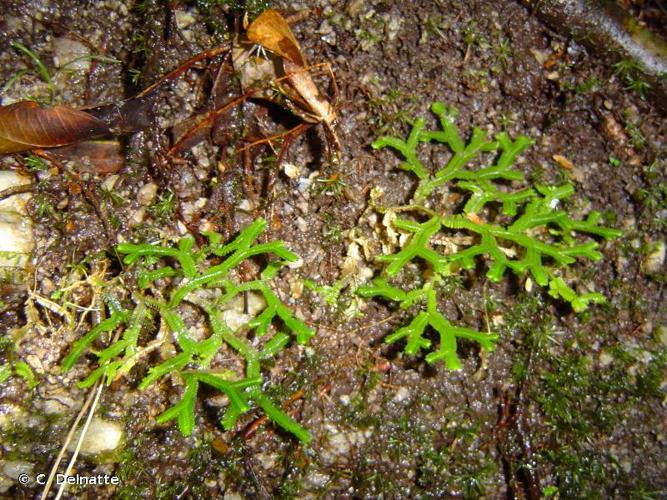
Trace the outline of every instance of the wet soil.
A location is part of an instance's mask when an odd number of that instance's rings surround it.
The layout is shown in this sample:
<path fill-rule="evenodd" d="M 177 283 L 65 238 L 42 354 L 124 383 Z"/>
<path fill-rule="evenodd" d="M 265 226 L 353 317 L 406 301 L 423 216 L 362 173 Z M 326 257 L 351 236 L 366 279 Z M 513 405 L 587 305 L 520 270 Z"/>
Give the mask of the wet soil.
<path fill-rule="evenodd" d="M 122 484 L 89 491 L 79 488 L 64 495 L 107 497 L 341 497 L 362 498 L 461 497 L 665 497 L 666 491 L 665 346 L 667 339 L 663 265 L 650 264 L 661 241 L 664 246 L 667 215 L 667 124 L 663 112 L 614 73 L 613 59 L 545 26 L 518 1 L 367 1 L 275 2 L 285 14 L 308 10 L 292 28 L 310 64 L 330 62 L 338 86 L 336 131 L 343 146 L 341 163 L 333 165 L 326 133 L 321 124 L 294 138 L 278 164 L 265 152 L 245 163 L 230 157 L 224 147 L 205 141 L 175 160 L 169 158 L 170 126 L 206 108 L 214 87 L 221 101 L 239 93 L 233 83 L 215 87 L 215 63 L 203 64 L 159 91 L 149 129 L 121 137 L 124 164 L 112 179 L 74 161 L 35 171 L 19 156 L 1 159 L 3 169 L 20 169 L 38 182 L 30 207 L 37 243 L 25 280 L 2 286 L 3 362 L 26 361 L 38 379 L 31 391 L 23 378 L 12 376 L 0 386 L 0 413 L 5 414 L 0 460 L 28 462 L 35 473 L 47 472 L 88 392 L 75 384 L 97 366 L 89 356 L 64 376 L 59 368 L 66 351 L 97 319 L 73 310 L 73 325 L 43 298 L 89 276 L 109 280 L 123 272 L 113 246 L 122 241 L 155 241 L 212 228 L 229 238 L 260 215 L 270 221 L 268 239 L 280 239 L 304 259 L 302 266 L 282 274 L 276 289 L 317 333 L 307 348 L 291 345 L 269 370 L 274 400 L 279 404 L 300 393 L 286 408 L 313 436 L 308 446 L 267 423 L 248 436 L 245 431 L 262 414 L 252 412 L 226 433 L 218 423 L 220 405 L 214 392 L 199 395 L 195 434 L 185 439 L 173 423 L 157 425 L 154 418 L 177 400 L 182 388 L 168 383 L 137 389 L 148 367 L 142 366 L 104 390 L 97 415 L 123 424 L 126 434 L 122 451 L 111 457 L 79 458 L 76 472 L 116 474 Z M 568 270 L 569 277 L 609 298 L 579 315 L 538 287 L 512 275 L 495 284 L 487 280 L 485 262 L 455 280 L 439 307 L 450 320 L 483 331 L 491 327 L 501 335 L 496 351 L 488 354 L 465 342 L 458 348 L 464 369 L 454 372 L 409 355 L 382 340 L 405 323 L 411 314 L 380 300 L 360 301 L 348 281 L 332 304 L 310 289 L 295 294 L 295 284 L 307 279 L 324 286 L 336 284 L 354 238 L 367 241 L 371 254 L 358 264 L 379 271 L 373 259 L 382 249 L 369 206 L 371 189 L 381 189 L 383 207 L 407 205 L 417 183 L 392 152 L 369 147 L 379 135 L 406 136 L 416 116 L 436 127 L 429 106 L 437 100 L 457 108 L 460 132 L 467 138 L 475 125 L 490 133 L 524 134 L 535 140 L 517 165 L 532 184 L 572 181 L 577 192 L 565 207 L 579 217 L 592 209 L 601 211 L 607 224 L 623 229 L 623 237 L 600 244 L 603 260 L 580 262 Z M 53 68 L 53 38 L 68 37 L 119 63 L 93 62 L 86 72 L 57 75 L 54 101 L 87 107 L 128 98 L 186 59 L 223 41 L 241 20 L 233 9 L 210 2 L 56 2 L 7 2 L 0 26 L 0 82 L 31 66 L 9 43 L 19 40 Z M 218 143 L 243 134 L 267 135 L 301 123 L 284 109 L 249 102 L 226 117 Z M 48 89 L 36 74 L 25 73 L 1 98 L 48 97 Z M 85 285 L 65 297 L 82 308 L 100 308 L 94 285 Z M 42 489 L 5 479 L 6 495 L 34 498 Z M 446 160 L 441 150 L 425 148 L 424 163 Z M 144 204 L 140 188 L 153 183 L 157 197 Z M 433 210 L 450 211 L 444 198 L 431 201 Z M 565 156 L 573 165 L 565 169 L 552 156 Z M 325 74 L 315 78 L 326 89 Z"/>

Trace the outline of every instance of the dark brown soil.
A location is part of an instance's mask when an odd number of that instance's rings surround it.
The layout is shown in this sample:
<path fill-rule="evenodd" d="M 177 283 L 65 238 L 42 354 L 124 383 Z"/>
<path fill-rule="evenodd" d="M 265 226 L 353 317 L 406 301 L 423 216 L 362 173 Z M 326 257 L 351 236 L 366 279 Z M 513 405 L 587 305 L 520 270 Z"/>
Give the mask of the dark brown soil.
<path fill-rule="evenodd" d="M 626 88 L 608 58 L 547 27 L 518 2 L 477 1 L 275 2 L 284 13 L 310 9 L 292 28 L 310 63 L 330 62 L 339 88 L 336 131 L 343 146 L 341 165 L 332 165 L 322 125 L 294 139 L 277 173 L 257 157 L 250 182 L 242 161 L 231 163 L 220 147 L 206 142 L 174 163 L 166 153 L 172 136 L 163 128 L 206 107 L 214 75 L 203 64 L 163 91 L 155 103 L 155 122 L 149 129 L 121 138 L 126 159 L 113 188 L 124 200 L 114 204 L 100 187 L 107 177 L 66 164 L 54 175 L 28 170 L 20 156 L 2 159 L 3 168 L 22 169 L 39 183 L 30 206 L 37 242 L 32 268 L 23 284 L 2 285 L 3 362 L 26 360 L 37 376 L 37 387 L 29 392 L 22 377 L 11 377 L 0 386 L 0 413 L 24 418 L 4 426 L 0 461 L 22 460 L 34 464 L 34 474 L 48 471 L 87 392 L 74 384 L 96 366 L 92 357 L 64 376 L 58 367 L 73 341 L 90 329 L 90 317 L 69 329 L 61 316 L 28 297 L 46 297 L 72 282 L 72 272 L 111 278 L 122 271 L 112 247 L 121 240 L 151 241 L 184 228 L 197 232 L 203 219 L 229 238 L 257 216 L 269 218 L 269 239 L 280 239 L 303 258 L 303 265 L 285 274 L 277 289 L 317 332 L 308 349 L 292 345 L 269 372 L 278 404 L 303 391 L 288 410 L 313 436 L 307 447 L 268 423 L 246 438 L 243 433 L 261 413 L 247 414 L 232 432 L 220 428 L 215 393 L 200 394 L 195 434 L 185 439 L 174 424 L 156 425 L 155 417 L 176 401 L 181 388 L 163 382 L 141 392 L 136 387 L 148 368 L 143 365 L 105 390 L 97 414 L 123 423 L 127 434 L 123 451 L 109 461 L 78 458 L 77 473 L 114 473 L 122 481 L 118 488 L 72 490 L 65 495 L 105 497 L 316 497 L 385 498 L 442 497 L 537 498 L 541 496 L 659 498 L 667 494 L 665 394 L 665 347 L 667 335 L 664 264 L 651 269 L 650 257 L 664 240 L 667 215 L 667 122 L 653 102 Z M 374 151 L 369 145 L 381 135 L 406 136 L 413 119 L 422 115 L 434 127 L 430 106 L 435 100 L 457 107 L 460 132 L 466 138 L 474 126 L 535 139 L 519 166 L 532 184 L 572 181 L 577 191 L 565 208 L 580 217 L 592 209 L 602 211 L 607 224 L 624 230 L 622 238 L 601 243 L 602 261 L 576 263 L 567 275 L 608 297 L 608 302 L 579 314 L 513 275 L 496 284 L 485 278 L 486 264 L 461 274 L 440 309 L 453 322 L 485 331 L 490 321 L 501 337 L 494 353 L 480 353 L 476 345 L 464 343 L 458 350 L 464 366 L 458 373 L 401 352 L 401 345 L 386 346 L 382 339 L 406 323 L 408 313 L 381 301 L 360 302 L 359 315 L 346 315 L 359 300 L 348 285 L 333 306 L 309 289 L 294 299 L 290 285 L 304 279 L 331 286 L 341 277 L 341 266 L 353 236 L 368 240 L 375 257 L 382 251 L 369 218 L 370 190 L 379 187 L 385 208 L 408 204 L 416 183 L 413 175 L 399 169 L 400 159 L 388 150 Z M 121 64 L 94 63 L 86 77 L 57 79 L 56 101 L 87 107 L 126 99 L 190 57 L 210 47 L 234 27 L 234 11 L 205 2 L 69 3 L 46 6 L 39 2 L 5 2 L 6 19 L 0 22 L 0 83 L 31 65 L 8 44 L 18 40 L 52 66 L 51 38 L 63 36 L 87 40 L 96 53 L 119 60 Z M 238 133 L 265 134 L 301 123 L 286 111 L 254 103 L 224 118 Z M 162 214 L 148 210 L 142 223 L 134 224 L 139 187 L 155 182 L 160 200 L 173 194 L 176 210 Z M 38 76 L 21 78 L 8 92 L 14 97 L 40 90 Z M 46 399 L 65 396 L 75 402 L 55 416 L 41 414 Z M 42 488 L 10 482 L 6 494 L 25 498 L 37 496 Z M 312 186 L 305 189 L 284 173 L 286 164 L 295 165 L 303 179 L 312 175 Z M 67 300 L 85 307 L 96 305 L 84 287 Z M 251 184 L 256 192 L 254 210 L 238 209 Z M 424 149 L 425 164 L 443 162 L 443 152 Z M 552 156 L 565 156 L 574 166 L 565 170 Z M 435 199 L 431 208 L 443 212 L 454 209 Z M 184 12 L 194 17 L 186 28 L 178 25 Z M 341 178 L 340 193 L 326 188 Z M 237 92 L 230 83 L 225 96 Z M 326 77 L 316 79 L 326 89 Z"/>

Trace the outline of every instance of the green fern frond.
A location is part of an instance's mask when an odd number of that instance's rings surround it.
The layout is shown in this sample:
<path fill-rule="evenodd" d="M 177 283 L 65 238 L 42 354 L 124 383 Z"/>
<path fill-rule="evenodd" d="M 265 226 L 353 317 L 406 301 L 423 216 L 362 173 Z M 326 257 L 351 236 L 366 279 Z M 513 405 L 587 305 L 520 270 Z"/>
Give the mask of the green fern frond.
<path fill-rule="evenodd" d="M 469 194 L 460 213 L 449 215 L 434 215 L 425 222 L 396 218 L 392 223 L 394 229 L 410 234 L 407 244 L 393 254 L 380 256 L 376 259 L 384 264 L 382 276 L 356 292 L 363 297 L 377 297 L 397 302 L 405 309 L 420 301 L 427 303 L 409 323 L 387 337 L 386 343 L 406 340 L 405 353 L 411 355 L 432 348 L 432 341 L 423 336 L 429 327 L 440 334 L 439 346 L 425 357 L 429 363 L 442 359 L 451 370 L 461 366 L 456 354 L 456 338 L 464 338 L 476 341 L 486 350 L 494 349 L 497 336 L 453 325 L 437 311 L 434 283 L 459 268 L 474 270 L 480 257 L 488 261 L 487 277 L 494 282 L 500 281 L 508 270 L 522 277 L 529 273 L 538 285 L 549 288 L 549 295 L 569 301 L 576 313 L 585 310 L 590 304 L 603 302 L 604 296 L 598 293 L 578 294 L 554 273 L 557 268 L 572 265 L 579 257 L 595 261 L 603 258 L 593 237 L 608 239 L 618 237 L 621 231 L 599 225 L 601 214 L 592 211 L 583 221 L 574 219 L 561 207 L 562 201 L 573 195 L 575 189 L 571 184 L 524 186 L 516 191 L 511 184 L 525 180 L 523 174 L 512 167 L 517 158 L 534 141 L 523 135 L 513 140 L 504 132 L 496 135 L 495 140 L 489 141 L 482 129 L 474 128 L 468 142 L 464 141 L 455 124 L 456 110 L 436 101 L 431 108 L 440 123 L 440 130 L 426 130 L 424 119 L 416 119 L 407 140 L 384 136 L 373 143 L 375 149 L 388 147 L 397 151 L 406 161 L 400 167 L 414 173 L 419 181 L 411 204 L 400 210 L 435 213 L 421 206 L 436 189 L 448 183 Z M 406 291 L 389 284 L 385 278 L 395 277 L 409 263 L 418 259 L 428 264 L 428 269 L 423 268 L 425 283 L 422 289 Z M 424 143 L 444 144 L 452 154 L 446 165 L 432 172 L 420 161 L 418 148 Z M 453 231 L 462 232 L 472 236 L 472 242 L 451 254 L 442 254 L 432 248 L 437 235 Z M 488 166 L 470 167 L 474 160 L 483 159 L 483 153 L 494 153 L 495 157 Z"/>
<path fill-rule="evenodd" d="M 309 440 L 308 432 L 274 405 L 263 392 L 264 380 L 261 369 L 261 362 L 277 355 L 290 341 L 289 331 L 298 343 L 307 344 L 315 332 L 285 306 L 269 284 L 285 263 L 296 261 L 299 257 L 287 249 L 283 242 L 256 243 L 267 223 L 260 219 L 244 229 L 232 242 L 224 244 L 218 233 L 205 233 L 208 244 L 196 250 L 194 237 L 186 236 L 174 247 L 145 244 L 122 244 L 117 247 L 118 252 L 126 255 L 122 262 L 130 266 L 141 266 L 137 280 L 141 289 L 150 289 L 158 279 L 173 278 L 173 285 L 163 300 L 161 294 L 153 292 L 153 299 L 136 293 L 132 298 L 132 305 L 123 307 L 117 300 L 109 302 L 110 316 L 77 341 L 63 363 L 63 368 L 68 371 L 83 353 L 105 332 L 115 332 L 122 328 L 122 337 L 97 354 L 99 365 L 80 385 L 89 386 L 104 376 L 107 383 L 130 371 L 137 362 L 141 347 L 137 344 L 149 314 L 158 313 L 173 335 L 179 352 L 156 366 L 152 366 L 139 385 L 139 389 L 145 389 L 163 377 L 176 377 L 185 383 L 181 401 L 158 416 L 158 424 L 176 419 L 183 435 L 191 434 L 194 428 L 197 391 L 201 383 L 214 387 L 229 397 L 229 404 L 222 419 L 223 426 L 228 429 L 234 426 L 239 416 L 250 410 L 252 402 L 264 410 L 269 418 L 304 442 Z M 205 288 L 218 288 L 223 292 L 212 297 L 204 307 L 212 334 L 202 340 L 194 339 L 180 313 L 179 306 L 193 292 Z M 266 306 L 256 318 L 250 318 L 234 332 L 226 323 L 222 313 L 236 296 L 246 292 L 261 294 Z M 246 362 L 245 378 L 230 381 L 211 371 L 210 367 L 223 345 L 227 345 Z M 236 284 L 232 273 L 241 263 L 256 256 L 273 254 L 282 260 L 269 262 L 258 280 Z M 262 349 L 258 350 L 245 338 L 252 329 L 257 337 L 268 336 Z M 278 330 L 269 337 L 268 333 L 279 321 L 286 331 Z M 211 254 L 219 261 L 214 265 L 208 265 Z"/>
<path fill-rule="evenodd" d="M 456 352 L 458 338 L 476 341 L 487 351 L 493 351 L 498 338 L 496 333 L 481 333 L 469 328 L 456 326 L 450 323 L 438 310 L 437 296 L 434 285 L 434 281 L 427 282 L 422 289 L 406 293 L 399 289 L 389 285 L 383 280 L 374 280 L 374 285 L 365 287 L 359 290 L 359 294 L 365 297 L 379 296 L 400 302 L 400 307 L 406 309 L 417 302 L 417 298 L 426 303 L 426 307 L 422 310 L 406 325 L 400 328 L 386 338 L 385 342 L 390 344 L 403 340 L 407 341 L 403 352 L 412 356 L 419 354 L 423 350 L 429 350 L 432 346 L 432 341 L 424 336 L 429 326 L 439 334 L 439 343 L 437 349 L 431 351 L 425 358 L 428 363 L 434 363 L 443 360 L 449 370 L 459 370 L 462 366 Z"/>

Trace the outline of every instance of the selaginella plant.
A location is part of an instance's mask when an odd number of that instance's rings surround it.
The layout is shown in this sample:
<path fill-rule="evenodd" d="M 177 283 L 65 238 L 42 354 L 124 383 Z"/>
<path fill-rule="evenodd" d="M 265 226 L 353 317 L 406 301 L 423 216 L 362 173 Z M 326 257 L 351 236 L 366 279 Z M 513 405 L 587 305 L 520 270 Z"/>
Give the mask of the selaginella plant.
<path fill-rule="evenodd" d="M 63 362 L 63 369 L 68 371 L 105 331 L 119 334 L 109 346 L 96 353 L 99 365 L 80 385 L 86 388 L 102 378 L 109 383 L 132 369 L 146 354 L 160 345 L 161 341 L 155 339 L 155 314 L 160 316 L 162 342 L 165 332 L 175 340 L 176 352 L 149 370 L 138 387 L 143 390 L 164 377 L 176 377 L 183 385 L 182 400 L 157 417 L 158 424 L 176 419 L 183 435 L 192 434 L 195 421 L 196 396 L 201 383 L 213 387 L 226 395 L 229 401 L 221 423 L 226 430 L 232 428 L 240 416 L 256 404 L 275 423 L 305 442 L 310 440 L 308 432 L 274 404 L 265 392 L 266 384 L 262 370 L 262 363 L 276 356 L 293 338 L 300 344 L 307 344 L 315 332 L 287 308 L 269 284 L 286 263 L 298 260 L 298 256 L 288 250 L 280 240 L 261 244 L 256 241 L 267 225 L 264 220 L 258 220 L 245 228 L 231 243 L 224 244 L 219 233 L 204 233 L 209 243 L 196 250 L 193 236 L 183 237 L 175 247 L 146 244 L 119 244 L 117 252 L 125 255 L 123 262 L 129 266 L 137 266 L 137 288 L 125 302 L 110 295 L 107 301 L 108 317 L 75 343 Z M 185 301 L 195 303 L 203 310 L 207 325 L 205 338 L 198 339 L 187 325 L 180 306 Z M 247 294 L 253 294 L 261 303 L 261 311 L 256 316 L 242 315 L 241 320 L 227 321 L 225 314 L 236 300 Z M 242 282 L 236 271 L 245 262 L 259 256 L 265 260 L 271 254 L 283 260 L 272 260 L 265 266 L 258 279 Z M 240 374 L 228 369 L 215 368 L 216 355 L 223 350 L 226 357 L 233 353 L 245 363 L 245 374 Z M 154 338 L 145 345 L 140 345 L 140 338 Z"/>
<path fill-rule="evenodd" d="M 599 225 L 601 214 L 593 211 L 583 220 L 573 219 L 562 207 L 562 201 L 574 194 L 573 184 L 524 186 L 517 189 L 512 185 L 524 182 L 523 173 L 513 168 L 514 161 L 533 142 L 528 137 L 520 136 L 513 140 L 504 131 L 490 141 L 481 129 L 474 128 L 469 141 L 464 142 L 455 124 L 456 110 L 436 101 L 431 108 L 440 122 L 440 130 L 426 130 L 424 119 L 416 119 L 406 140 L 384 136 L 373 143 L 374 149 L 393 148 L 405 159 L 400 168 L 413 173 L 419 179 L 410 205 L 392 212 L 416 214 L 413 218 L 394 218 L 392 228 L 409 236 L 407 243 L 394 254 L 379 256 L 377 260 L 384 264 L 383 273 L 357 292 L 364 297 L 379 297 L 396 302 L 405 310 L 421 303 L 421 310 L 405 325 L 386 338 L 387 344 L 406 339 L 405 354 L 416 355 L 423 349 L 430 351 L 425 358 L 430 364 L 442 359 L 450 370 L 461 369 L 461 363 L 457 355 L 457 338 L 476 340 L 487 352 L 494 349 L 498 338 L 497 334 L 453 325 L 438 311 L 438 288 L 445 277 L 476 266 L 478 256 L 488 259 L 487 277 L 494 282 L 500 281 L 508 269 L 522 278 L 528 274 L 540 286 L 547 287 L 550 296 L 568 301 L 575 312 L 582 312 L 592 303 L 604 302 L 605 297 L 597 292 L 577 293 L 559 272 L 576 262 L 577 257 L 597 261 L 603 257 L 593 236 L 604 239 L 618 237 L 621 231 Z M 428 199 L 446 187 L 465 193 L 465 202 L 458 214 L 439 213 L 427 207 Z M 419 148 L 423 143 L 442 144 L 449 148 L 451 156 L 443 167 L 433 172 L 419 160 Z M 412 261 L 422 270 L 420 286 L 406 291 L 390 283 Z M 436 252 L 431 243 L 447 233 L 465 233 L 470 244 L 459 243 L 456 250 L 448 254 Z M 483 153 L 494 157 L 490 165 L 477 168 L 471 166 L 472 161 L 484 158 Z M 429 326 L 439 334 L 439 345 L 434 348 L 426 333 Z M 429 219 L 421 222 L 417 214 L 429 214 Z"/>

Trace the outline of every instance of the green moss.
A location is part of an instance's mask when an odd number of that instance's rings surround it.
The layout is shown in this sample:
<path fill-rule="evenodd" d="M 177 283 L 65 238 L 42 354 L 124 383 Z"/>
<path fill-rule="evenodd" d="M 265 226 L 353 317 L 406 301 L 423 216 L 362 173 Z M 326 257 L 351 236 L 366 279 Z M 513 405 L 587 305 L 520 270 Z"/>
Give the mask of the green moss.
<path fill-rule="evenodd" d="M 667 161 L 657 159 L 650 164 L 643 167 L 642 172 L 646 187 L 643 187 L 637 190 L 634 195 L 639 202 L 641 207 L 641 213 L 640 220 L 645 229 L 652 231 L 654 230 L 659 231 L 664 230 L 667 226 L 667 219 L 662 214 L 667 208 Z"/>
<path fill-rule="evenodd" d="M 315 182 L 311 186 L 312 193 L 316 196 L 330 196 L 338 200 L 342 198 L 344 191 L 348 186 L 348 184 L 345 180 L 345 176 L 335 173 L 329 176 L 317 178 Z"/>
<path fill-rule="evenodd" d="M 219 41 L 224 40 L 228 33 L 225 17 L 230 10 L 238 15 L 247 13 L 249 21 L 253 20 L 263 11 L 271 7 L 273 2 L 270 0 L 196 0 L 196 5 L 197 9 L 202 15 L 205 24 Z"/>
<path fill-rule="evenodd" d="M 597 77 L 591 76 L 585 81 L 576 85 L 574 88 L 575 94 L 584 94 L 595 90 L 600 87 L 600 82 Z"/>
<path fill-rule="evenodd" d="M 638 151 L 642 151 L 646 149 L 647 145 L 647 140 L 640 128 L 640 122 L 630 117 L 628 113 L 626 113 L 625 118 L 625 131 L 628 135 L 630 140 L 631 145 Z"/>
<path fill-rule="evenodd" d="M 370 120 L 375 127 L 375 133 L 379 135 L 388 134 L 398 134 L 403 132 L 403 127 L 412 123 L 412 116 L 417 107 L 419 100 L 418 96 L 404 92 L 398 89 L 390 89 L 385 93 L 377 96 L 369 92 L 366 96 L 368 109 L 371 116 Z"/>
<path fill-rule="evenodd" d="M 620 79 L 626 89 L 634 91 L 638 93 L 644 99 L 646 92 L 651 88 L 644 75 L 643 69 L 639 63 L 633 59 L 629 58 L 622 58 L 613 65 L 614 72 Z"/>
<path fill-rule="evenodd" d="M 638 407 L 659 406 L 663 395 L 660 388 L 666 355 L 656 340 L 651 340 L 636 352 L 625 347 L 613 338 L 595 337 L 587 331 L 567 340 L 556 338 L 556 343 L 546 339 L 554 331 L 555 321 L 549 314 L 540 313 L 542 306 L 534 298 L 524 297 L 505 316 L 506 328 L 522 341 L 516 348 L 513 365 L 514 385 L 521 388 L 524 399 L 531 402 L 540 416 L 541 430 L 531 435 L 533 449 L 537 450 L 535 466 L 550 473 L 553 481 L 552 487 L 563 497 L 603 498 L 612 496 L 629 497 L 632 492 L 646 489 L 645 478 L 625 472 L 607 447 L 598 444 L 608 442 L 626 426 L 634 425 L 632 417 Z M 596 362 L 596 355 L 591 355 L 593 342 L 609 343 L 603 349 L 612 360 L 601 366 Z M 634 453 L 639 453 L 648 443 L 640 441 L 633 443 Z M 659 415 L 649 415 L 647 425 L 658 425 Z M 651 359 L 643 365 L 647 353 Z M 604 318 L 614 317 L 605 313 Z"/>
<path fill-rule="evenodd" d="M 172 191 L 167 191 L 159 196 L 155 203 L 148 207 L 148 213 L 155 218 L 155 222 L 159 224 L 161 223 L 165 223 L 170 220 L 176 209 L 177 202 Z"/>

